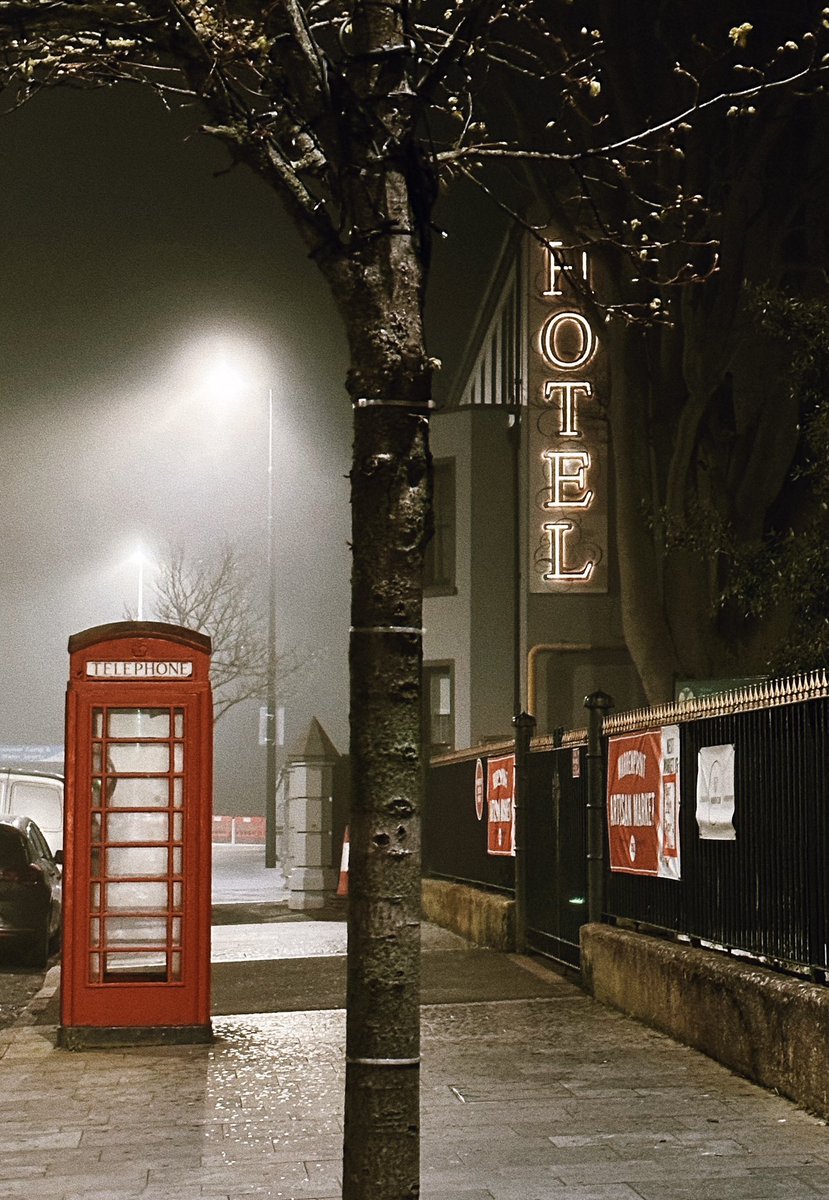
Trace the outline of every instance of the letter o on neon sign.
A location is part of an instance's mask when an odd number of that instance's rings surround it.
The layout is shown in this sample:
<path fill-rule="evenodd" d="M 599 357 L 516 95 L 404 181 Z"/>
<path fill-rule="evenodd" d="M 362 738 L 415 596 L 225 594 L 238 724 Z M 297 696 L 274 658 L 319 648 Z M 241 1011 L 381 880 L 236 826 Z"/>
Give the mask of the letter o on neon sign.
<path fill-rule="evenodd" d="M 590 324 L 582 314 L 574 311 L 559 311 L 550 316 L 543 327 L 540 338 L 542 353 L 549 364 L 560 370 L 572 370 L 584 366 L 595 352 L 597 343 Z M 575 342 L 578 348 L 573 356 L 562 357 L 563 352 L 559 342 L 566 328 L 569 333 L 575 327 Z"/>

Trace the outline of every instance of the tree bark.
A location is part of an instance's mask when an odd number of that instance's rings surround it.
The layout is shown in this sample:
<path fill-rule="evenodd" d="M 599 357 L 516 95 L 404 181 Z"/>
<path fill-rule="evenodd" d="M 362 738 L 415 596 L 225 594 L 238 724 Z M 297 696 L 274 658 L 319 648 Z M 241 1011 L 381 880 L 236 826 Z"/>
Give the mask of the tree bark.
<path fill-rule="evenodd" d="M 647 410 L 643 397 L 642 379 L 646 377 L 646 359 L 642 352 L 645 333 L 626 329 L 610 333 L 610 353 L 613 364 L 610 407 L 611 442 L 615 471 L 615 526 L 619 566 L 624 636 L 649 701 L 656 704 L 672 696 L 675 676 L 679 665 L 664 610 L 660 556 L 647 518 L 652 509 L 654 493 Z"/>
<path fill-rule="evenodd" d="M 348 381 L 354 412 L 354 443 L 351 482 L 353 568 L 350 647 L 352 799 L 350 826 L 345 1126 L 343 1165 L 343 1200 L 412 1200 L 419 1195 L 420 822 L 421 792 L 422 563 L 430 512 L 429 414 L 431 373 L 424 347 L 422 304 L 425 269 L 417 239 L 391 230 L 370 238 L 350 263 L 348 301 L 344 306 L 353 366 Z M 391 170 L 372 192 L 383 192 L 383 210 L 394 213 L 397 230 L 411 225 L 405 181 Z"/>
<path fill-rule="evenodd" d="M 352 807 L 350 836 L 345 1134 L 343 1200 L 408 1200 L 419 1195 L 419 1133 L 420 791 L 421 567 L 428 495 L 428 421 L 424 409 L 371 406 L 356 409 L 352 495 L 354 572 L 352 581 L 351 698 Z"/>

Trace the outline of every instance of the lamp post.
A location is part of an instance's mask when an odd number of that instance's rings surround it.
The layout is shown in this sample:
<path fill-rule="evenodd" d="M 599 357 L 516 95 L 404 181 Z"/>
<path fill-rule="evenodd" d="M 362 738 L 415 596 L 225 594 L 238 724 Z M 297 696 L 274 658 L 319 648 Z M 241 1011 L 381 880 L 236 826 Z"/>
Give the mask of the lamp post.
<path fill-rule="evenodd" d="M 143 602 L 144 594 L 144 567 L 151 564 L 151 560 L 145 556 L 140 545 L 127 561 L 137 566 L 137 620 L 142 621 L 144 617 L 144 606 Z"/>
<path fill-rule="evenodd" d="M 273 389 L 268 390 L 267 543 L 268 589 L 268 638 L 266 740 L 266 830 L 265 866 L 273 869 L 276 865 L 276 792 L 277 770 L 276 689 L 276 565 L 274 549 L 274 427 Z"/>
<path fill-rule="evenodd" d="M 273 389 L 268 389 L 267 503 L 266 547 L 268 606 L 266 669 L 267 675 L 264 741 L 266 746 L 265 865 L 270 868 L 276 867 L 276 793 L 277 769 L 276 691 L 276 566 L 274 548 L 274 408 Z M 213 360 L 203 378 L 203 391 L 212 397 L 218 411 L 225 410 L 251 391 L 251 380 L 233 365 L 223 350 Z"/>

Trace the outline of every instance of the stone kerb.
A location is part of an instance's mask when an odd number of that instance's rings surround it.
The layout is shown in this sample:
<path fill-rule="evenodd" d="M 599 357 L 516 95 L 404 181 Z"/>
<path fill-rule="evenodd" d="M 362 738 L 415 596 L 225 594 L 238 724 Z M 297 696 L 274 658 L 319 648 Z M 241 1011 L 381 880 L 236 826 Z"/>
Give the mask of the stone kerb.
<path fill-rule="evenodd" d="M 290 753 L 287 769 L 287 791 L 285 803 L 285 844 L 284 867 L 290 893 L 288 906 L 294 910 L 311 910 L 324 907 L 334 895 L 338 875 L 332 863 L 333 780 L 334 770 L 340 756 L 317 719 L 313 717 L 305 737 L 297 742 Z"/>
<path fill-rule="evenodd" d="M 706 1054 L 745 1077 L 782 1094 L 823 1117 L 829 1117 L 829 989 L 717 951 L 698 948 L 596 923 L 581 927 L 581 960 L 583 981 L 596 1000 L 613 1007 Z"/>

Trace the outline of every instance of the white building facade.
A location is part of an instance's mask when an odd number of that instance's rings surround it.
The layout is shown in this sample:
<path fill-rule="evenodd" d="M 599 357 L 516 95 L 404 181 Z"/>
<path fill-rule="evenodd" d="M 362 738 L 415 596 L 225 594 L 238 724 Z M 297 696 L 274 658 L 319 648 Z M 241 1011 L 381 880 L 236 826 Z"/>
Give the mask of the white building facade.
<path fill-rule="evenodd" d="M 552 229 L 539 238 L 526 234 L 506 245 L 447 404 L 433 415 L 431 441 L 435 467 L 436 533 L 428 553 L 424 583 L 424 723 L 433 754 L 510 737 L 514 713 L 524 710 L 534 714 L 539 734 L 584 725 L 583 697 L 600 687 L 612 695 L 619 709 L 645 702 L 624 641 L 613 539 L 610 443 L 607 416 L 609 371 L 590 289 L 599 290 L 587 252 L 563 247 Z"/>

